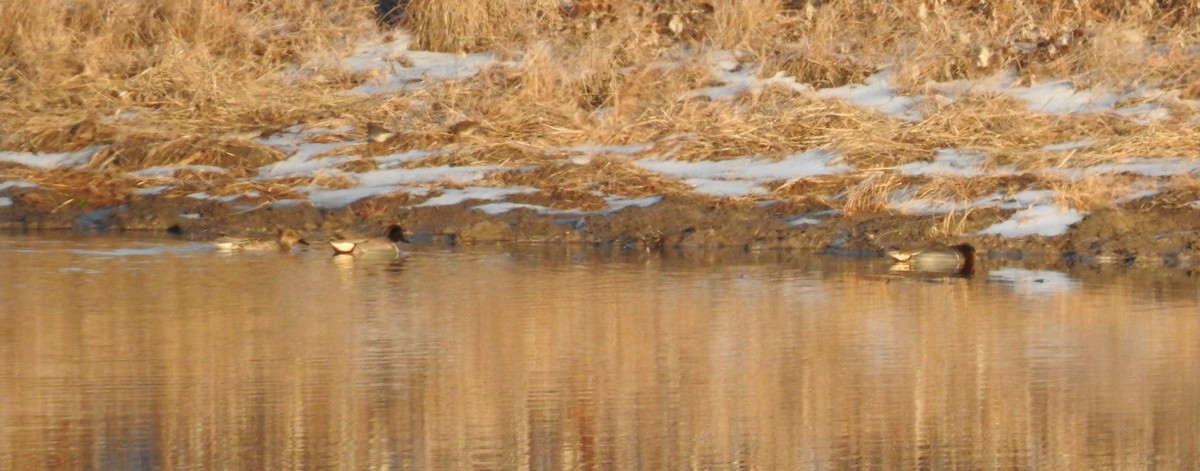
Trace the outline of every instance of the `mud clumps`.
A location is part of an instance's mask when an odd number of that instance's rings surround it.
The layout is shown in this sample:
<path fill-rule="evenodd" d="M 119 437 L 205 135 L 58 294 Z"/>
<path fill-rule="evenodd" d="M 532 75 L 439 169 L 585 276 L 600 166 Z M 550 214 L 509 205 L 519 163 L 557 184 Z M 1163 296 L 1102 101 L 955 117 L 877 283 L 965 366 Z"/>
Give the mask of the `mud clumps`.
<path fill-rule="evenodd" d="M 534 243 L 582 243 L 628 250 L 704 249 L 777 250 L 857 256 L 879 256 L 883 247 L 919 241 L 966 242 L 976 246 L 984 258 L 1105 266 L 1190 266 L 1200 264 L 1200 209 L 1185 205 L 1135 203 L 1126 208 L 1112 208 L 1092 212 L 1061 236 L 1010 238 L 976 235 L 981 229 L 1009 217 L 1012 211 L 982 210 L 950 223 L 944 216 L 910 216 L 879 213 L 798 218 L 786 208 L 747 202 L 718 203 L 713 200 L 683 196 L 664 196 L 660 202 L 644 207 L 634 206 L 611 212 L 545 213 L 522 207 L 494 215 L 475 209 L 483 201 L 471 201 L 449 206 L 415 207 L 407 198 L 379 197 L 335 209 L 322 209 L 305 202 L 281 203 L 226 202 L 216 199 L 148 196 L 97 209 L 39 189 L 9 193 L 10 204 L 0 207 L 0 228 L 28 231 L 66 229 L 82 232 L 169 231 L 187 238 L 204 239 L 223 233 L 266 231 L 287 227 L 318 234 L 331 234 L 344 230 L 372 231 L 398 221 L 422 240 L 448 244 L 473 244 L 499 242 Z"/>

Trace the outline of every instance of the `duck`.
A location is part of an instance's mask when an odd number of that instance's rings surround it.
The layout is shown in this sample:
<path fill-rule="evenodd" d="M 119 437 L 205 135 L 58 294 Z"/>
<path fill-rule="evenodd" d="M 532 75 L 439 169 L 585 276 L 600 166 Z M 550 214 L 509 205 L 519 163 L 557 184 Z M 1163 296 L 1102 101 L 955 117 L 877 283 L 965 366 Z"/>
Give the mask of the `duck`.
<path fill-rule="evenodd" d="M 391 224 L 384 232 L 384 236 L 361 239 L 351 239 L 333 240 L 329 242 L 333 249 L 335 255 L 365 255 L 370 254 L 397 255 L 401 252 L 397 243 L 410 243 L 404 233 L 404 229 L 398 224 Z"/>
<path fill-rule="evenodd" d="M 289 228 L 279 230 L 277 239 L 273 240 L 257 238 L 243 238 L 223 236 L 212 243 L 220 250 L 235 251 L 239 250 L 244 251 L 263 251 L 276 249 L 282 251 L 289 251 L 295 244 L 308 245 L 310 244 L 300 235 L 298 231 Z"/>
<path fill-rule="evenodd" d="M 899 264 L 906 264 L 912 271 L 921 272 L 969 274 L 974 271 L 976 249 L 969 244 L 948 245 L 941 243 L 929 243 L 909 248 L 892 248 L 887 250 L 886 254 Z"/>

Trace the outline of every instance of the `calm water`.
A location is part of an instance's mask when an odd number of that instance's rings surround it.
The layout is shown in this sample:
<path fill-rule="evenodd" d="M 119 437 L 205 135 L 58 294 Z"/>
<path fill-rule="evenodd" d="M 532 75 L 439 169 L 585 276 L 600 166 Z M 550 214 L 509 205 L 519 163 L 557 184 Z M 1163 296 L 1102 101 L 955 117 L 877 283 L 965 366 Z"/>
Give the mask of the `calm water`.
<path fill-rule="evenodd" d="M 289 254 L 220 254 L 200 244 L 145 239 L 2 236 L 0 251 L 0 469 L 612 469 L 1191 469 L 1200 462 L 1200 284 L 1181 271 L 1052 272 L 985 266 L 973 280 L 921 280 L 888 277 L 884 261 L 725 252 L 654 255 L 568 247 L 443 248 L 417 245 L 403 261 L 333 258 L 323 250 Z"/>

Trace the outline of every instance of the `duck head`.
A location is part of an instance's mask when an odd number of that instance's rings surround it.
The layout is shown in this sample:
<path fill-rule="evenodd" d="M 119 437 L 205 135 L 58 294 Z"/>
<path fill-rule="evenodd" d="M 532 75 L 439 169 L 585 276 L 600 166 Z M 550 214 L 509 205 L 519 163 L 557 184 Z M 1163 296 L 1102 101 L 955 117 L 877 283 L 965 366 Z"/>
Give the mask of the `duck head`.
<path fill-rule="evenodd" d="M 295 244 L 310 245 L 296 230 L 288 228 L 289 229 L 280 229 L 278 233 L 279 235 L 279 244 L 283 247 L 290 247 Z"/>
<path fill-rule="evenodd" d="M 403 227 L 398 224 L 392 224 L 385 230 L 385 236 L 394 243 L 404 242 L 405 243 L 410 243 L 410 240 L 405 236 Z"/>

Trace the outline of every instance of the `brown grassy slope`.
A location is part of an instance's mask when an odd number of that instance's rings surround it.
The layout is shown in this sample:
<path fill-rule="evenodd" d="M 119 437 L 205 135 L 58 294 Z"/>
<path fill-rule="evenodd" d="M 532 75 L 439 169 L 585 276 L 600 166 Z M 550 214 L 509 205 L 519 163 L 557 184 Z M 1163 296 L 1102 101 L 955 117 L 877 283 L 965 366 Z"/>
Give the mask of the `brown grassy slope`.
<path fill-rule="evenodd" d="M 763 78 L 781 72 L 818 87 L 859 81 L 882 65 L 892 65 L 901 86 L 918 87 L 926 81 L 981 77 L 1014 65 L 1028 78 L 1063 77 L 1080 84 L 1155 85 L 1187 97 L 1200 97 L 1200 72 L 1192 50 L 1200 41 L 1200 5 L 1196 2 L 1055 1 L 1049 2 L 900 1 L 623 1 L 581 0 L 566 6 L 557 1 L 477 1 L 413 0 L 408 6 L 404 26 L 414 32 L 416 46 L 445 51 L 497 50 L 522 57 L 517 73 L 483 85 L 498 89 L 479 98 L 493 102 L 473 105 L 481 109 L 510 109 L 511 102 L 538 103 L 538 110 L 581 136 L 612 134 L 590 130 L 596 124 L 580 116 L 599 109 L 639 110 L 638 118 L 658 122 L 688 118 L 674 109 L 681 90 L 702 85 L 710 77 L 696 66 L 665 70 L 652 64 L 677 57 L 680 50 L 714 48 L 735 51 L 740 62 L 758 67 Z M 0 4 L 0 130 L 5 148 L 46 149 L 81 146 L 55 135 L 88 117 L 105 117 L 109 126 L 166 125 L 178 130 L 202 132 L 287 124 L 343 111 L 349 104 L 329 92 L 354 84 L 356 77 L 331 72 L 300 80 L 279 73 L 319 51 L 342 48 L 364 33 L 374 5 L 366 0 L 235 2 L 215 0 L 13 0 Z M 454 100 L 456 93 L 447 88 L 445 99 Z M 110 118 L 124 112 L 121 124 Z"/>
<path fill-rule="evenodd" d="M 987 153 L 996 165 L 1012 164 L 1024 169 L 1118 160 L 1143 155 L 1200 155 L 1195 111 L 1172 97 L 1200 98 L 1200 68 L 1194 52 L 1200 43 L 1200 3 L 1193 1 L 858 1 L 708 0 L 608 1 L 412 0 L 402 25 L 414 34 L 414 47 L 453 52 L 496 51 L 516 65 L 490 69 L 473 78 L 367 100 L 337 94 L 364 79 L 332 68 L 304 76 L 286 71 L 320 54 L 342 52 L 373 31 L 370 0 L 243 2 L 224 0 L 12 0 L 0 5 L 0 148 L 49 151 L 79 149 L 101 139 L 117 143 L 94 159 L 92 171 L 105 172 L 171 163 L 219 163 L 242 154 L 272 156 L 226 143 L 222 135 L 303 123 L 380 121 L 436 136 L 449 123 L 471 118 L 487 131 L 468 139 L 430 139 L 405 142 L 539 149 L 587 142 L 656 144 L 655 150 L 684 159 L 719 159 L 751 154 L 773 157 L 816 147 L 839 150 L 863 171 L 837 186 L 851 190 L 843 205 L 871 209 L 888 189 L 907 182 L 885 172 L 900 164 L 930 157 L 937 147 L 967 147 Z M 717 102 L 701 98 L 682 99 L 688 91 L 718 83 L 705 57 L 708 51 L 728 51 L 736 68 L 755 70 L 762 79 L 781 74 L 818 87 L 855 83 L 887 65 L 902 90 L 921 94 L 929 81 L 982 78 L 1014 67 L 1026 82 L 1051 77 L 1121 89 L 1150 85 L 1164 92 L 1146 100 L 1172 108 L 1171 119 L 1144 125 L 1119 116 L 1057 116 L 1034 112 L 1007 96 L 975 92 L 953 101 L 932 99 L 921 105 L 927 119 L 913 123 L 850 104 L 775 87 Z M 929 193 L 965 198 L 996 186 L 1026 187 L 1033 182 L 924 182 Z M 1098 142 L 1065 156 L 1038 149 L 1085 135 Z M 830 182 L 781 182 L 777 197 Z M 389 151 L 388 145 L 366 146 L 372 154 Z M 505 160 L 508 153 L 479 153 Z"/>
<path fill-rule="evenodd" d="M 132 129 L 157 124 L 174 133 L 279 123 L 330 103 L 325 92 L 340 85 L 289 80 L 278 71 L 301 60 L 314 51 L 337 47 L 358 32 L 369 12 L 367 1 L 306 1 L 240 2 L 207 0 L 12 0 L 0 3 L 0 95 L 0 131 L 5 147 L 50 150 L 80 147 L 88 143 L 53 134 L 90 117 L 104 117 L 107 125 Z M 126 113 L 119 124 L 113 117 Z"/>

